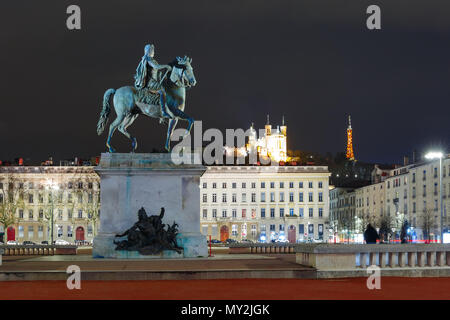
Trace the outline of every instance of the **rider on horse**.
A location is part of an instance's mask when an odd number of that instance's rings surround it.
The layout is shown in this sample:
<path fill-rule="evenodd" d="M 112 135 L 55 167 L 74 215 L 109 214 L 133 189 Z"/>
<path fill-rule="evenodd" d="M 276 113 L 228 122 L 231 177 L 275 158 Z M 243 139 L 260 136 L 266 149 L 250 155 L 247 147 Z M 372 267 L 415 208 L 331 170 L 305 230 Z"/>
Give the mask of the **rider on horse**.
<path fill-rule="evenodd" d="M 167 74 L 171 70 L 171 66 L 167 65 L 160 65 L 154 58 L 154 46 L 151 44 L 147 44 L 144 49 L 145 53 L 140 62 L 136 70 L 135 79 L 135 87 L 139 90 L 147 88 L 149 92 L 155 94 L 159 94 L 160 98 L 161 109 L 162 117 L 173 118 L 173 116 L 166 106 L 166 94 L 162 85 L 162 82 Z M 161 76 L 160 70 L 165 69 L 167 70 L 163 78 Z"/>

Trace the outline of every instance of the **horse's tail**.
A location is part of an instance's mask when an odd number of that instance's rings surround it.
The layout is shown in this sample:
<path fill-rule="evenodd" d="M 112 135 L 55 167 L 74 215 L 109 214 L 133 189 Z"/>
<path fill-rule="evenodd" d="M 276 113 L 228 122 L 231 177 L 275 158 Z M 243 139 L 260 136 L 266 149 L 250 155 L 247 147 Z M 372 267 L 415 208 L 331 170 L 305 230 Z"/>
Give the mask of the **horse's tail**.
<path fill-rule="evenodd" d="M 103 99 L 103 106 L 97 126 L 97 132 L 100 136 L 103 132 L 109 116 L 111 109 L 109 101 L 110 100 L 110 96 L 116 92 L 116 90 L 111 88 L 105 91 Z"/>

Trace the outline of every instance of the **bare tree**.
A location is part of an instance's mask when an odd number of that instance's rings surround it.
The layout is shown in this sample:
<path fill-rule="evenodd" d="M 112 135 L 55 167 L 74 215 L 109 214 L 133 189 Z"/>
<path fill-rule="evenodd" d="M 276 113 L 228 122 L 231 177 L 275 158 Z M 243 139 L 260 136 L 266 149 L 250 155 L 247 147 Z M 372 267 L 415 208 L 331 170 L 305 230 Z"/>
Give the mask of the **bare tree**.
<path fill-rule="evenodd" d="M 359 215 L 358 216 L 358 223 L 356 227 L 356 229 L 359 233 L 363 234 L 367 228 L 367 226 L 369 223 L 373 225 L 373 222 L 371 218 L 363 213 Z"/>
<path fill-rule="evenodd" d="M 379 231 L 380 241 L 389 242 L 391 237 L 393 234 L 393 229 L 392 231 L 393 225 L 392 220 L 389 216 L 385 215 L 384 215 L 379 218 L 378 226 L 379 224 Z"/>
<path fill-rule="evenodd" d="M 422 233 L 423 231 L 424 240 L 429 241 L 430 239 L 430 235 L 433 228 L 434 226 L 435 228 L 433 214 L 434 216 L 434 210 L 430 208 L 425 208 L 427 209 L 424 209 L 421 221 Z"/>
<path fill-rule="evenodd" d="M 355 227 L 355 222 L 350 212 L 340 212 L 342 213 L 338 213 L 337 220 L 337 228 L 338 232 L 342 233 L 346 233 L 347 238 L 347 242 L 349 242 L 350 234 Z"/>
<path fill-rule="evenodd" d="M 18 208 L 24 208 L 24 200 L 25 188 L 24 184 L 19 182 L 15 176 L 11 174 L 6 174 L 0 181 L 1 185 L 0 192 L 0 223 L 4 226 L 5 233 L 9 227 L 17 223 L 18 221 L 16 214 Z"/>
<path fill-rule="evenodd" d="M 88 228 L 90 224 L 92 227 L 93 236 L 95 236 L 97 227 L 100 217 L 100 190 L 96 187 L 99 183 L 99 179 L 98 175 L 94 172 L 82 175 L 78 174 L 75 178 L 76 184 L 74 191 L 75 198 L 71 206 L 87 214 L 86 218 L 86 228 Z"/>

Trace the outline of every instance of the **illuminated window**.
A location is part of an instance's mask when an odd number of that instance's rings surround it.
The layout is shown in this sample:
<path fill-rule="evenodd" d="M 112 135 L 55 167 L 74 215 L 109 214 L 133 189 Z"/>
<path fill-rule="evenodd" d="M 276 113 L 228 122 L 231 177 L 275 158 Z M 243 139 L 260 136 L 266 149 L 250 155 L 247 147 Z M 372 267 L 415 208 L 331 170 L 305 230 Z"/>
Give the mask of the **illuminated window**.
<path fill-rule="evenodd" d="M 28 238 L 30 239 L 34 238 L 34 228 L 33 226 L 29 226 L 28 229 Z"/>

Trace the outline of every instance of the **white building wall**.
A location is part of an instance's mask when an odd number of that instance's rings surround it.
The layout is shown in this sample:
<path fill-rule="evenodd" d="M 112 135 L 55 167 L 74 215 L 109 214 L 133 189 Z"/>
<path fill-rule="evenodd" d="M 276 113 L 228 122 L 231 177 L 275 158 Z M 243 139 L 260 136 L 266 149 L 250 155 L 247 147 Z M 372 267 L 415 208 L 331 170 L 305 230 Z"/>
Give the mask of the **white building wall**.
<path fill-rule="evenodd" d="M 328 240 L 328 220 L 329 206 L 328 181 L 329 173 L 326 167 L 286 167 L 268 166 L 264 167 L 248 166 L 209 166 L 200 181 L 201 195 L 201 231 L 206 235 L 219 240 L 221 236 L 221 228 L 228 228 L 229 238 L 240 240 L 247 238 L 253 240 L 259 240 L 264 233 L 267 241 L 282 236 L 288 238 L 288 228 L 295 228 L 295 241 L 304 240 L 309 237 L 319 239 L 319 225 L 321 225 L 324 240 Z M 308 234 L 308 225 L 313 225 L 311 234 Z M 303 201 L 300 203 L 300 193 L 303 193 Z M 309 193 L 312 193 L 312 201 L 309 201 Z M 312 217 L 309 217 L 309 209 L 312 209 Z M 216 202 L 212 202 L 215 194 Z M 233 195 L 237 197 L 233 203 Z M 215 209 L 216 217 L 212 217 Z M 245 209 L 245 217 L 241 214 Z M 321 193 L 322 201 L 318 200 Z M 222 201 L 225 194 L 226 202 Z M 318 217 L 320 211 L 323 217 Z M 232 217 L 235 209 L 236 216 Z M 273 209 L 273 218 L 270 214 Z M 302 233 L 300 225 L 304 228 Z M 237 234 L 232 232 L 237 229 Z M 224 218 L 224 210 L 227 214 Z M 265 198 L 260 194 L 265 194 Z M 303 217 L 300 216 L 303 211 Z"/>

